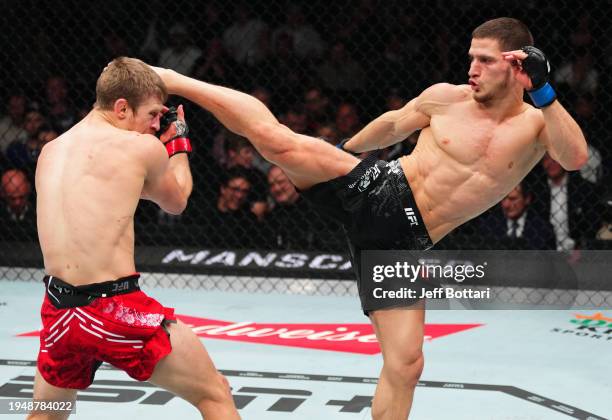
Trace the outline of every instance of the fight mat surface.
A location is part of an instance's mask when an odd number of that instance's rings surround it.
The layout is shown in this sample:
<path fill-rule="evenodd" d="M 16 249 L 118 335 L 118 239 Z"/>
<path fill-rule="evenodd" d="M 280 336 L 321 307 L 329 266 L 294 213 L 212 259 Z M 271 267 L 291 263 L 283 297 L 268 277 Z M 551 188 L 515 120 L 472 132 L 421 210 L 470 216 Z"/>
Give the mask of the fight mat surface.
<path fill-rule="evenodd" d="M 416 391 L 411 419 L 422 420 L 539 419 L 612 419 L 612 311 L 525 310 L 507 311 L 479 310 L 437 310 L 426 313 L 425 369 Z M 242 417 L 246 420 L 304 419 L 371 419 L 370 404 L 382 360 L 367 320 L 361 313 L 357 298 L 221 292 L 144 287 L 146 292 L 168 306 L 175 307 L 178 314 L 198 332 L 217 366 L 227 376 Z M 0 399 L 30 398 L 39 343 L 36 332 L 40 326 L 39 310 L 44 291 L 42 283 L 0 280 Z M 139 383 L 111 367 L 103 364 L 91 389 L 79 393 L 74 419 L 168 419 L 197 419 L 199 414 L 189 404 L 147 383 Z M 18 418 L 23 416 L 0 414 L 0 418 Z"/>

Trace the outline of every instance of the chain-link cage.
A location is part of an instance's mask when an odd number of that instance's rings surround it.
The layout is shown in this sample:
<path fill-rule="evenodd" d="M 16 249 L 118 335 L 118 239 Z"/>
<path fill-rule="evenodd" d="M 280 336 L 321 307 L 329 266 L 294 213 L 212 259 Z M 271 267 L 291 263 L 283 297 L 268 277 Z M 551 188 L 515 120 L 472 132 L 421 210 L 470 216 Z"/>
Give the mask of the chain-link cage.
<path fill-rule="evenodd" d="M 43 267 L 37 244 L 34 177 L 38 154 L 45 144 L 64 132 L 89 112 L 95 99 L 95 82 L 103 67 L 116 56 L 129 56 L 197 78 L 250 93 L 269 106 L 280 121 L 295 131 L 335 143 L 356 133 L 369 121 L 387 111 L 397 109 L 435 82 L 466 83 L 469 61 L 467 55 L 472 30 L 489 18 L 514 16 L 529 25 L 537 46 L 547 54 L 551 64 L 551 80 L 562 103 L 582 128 L 589 143 L 589 162 L 579 171 L 569 173 L 546 157 L 513 192 L 491 210 L 457 229 L 438 244 L 437 249 L 544 249 L 575 252 L 582 249 L 609 249 L 612 237 L 612 199 L 609 193 L 612 147 L 608 127 L 611 121 L 612 3 L 605 1 L 532 1 L 524 2 L 469 0 L 460 2 L 363 0 L 353 1 L 209 1 L 111 0 L 103 2 L 22 0 L 4 3 L 0 20 L 3 26 L 1 79 L 0 164 L 1 174 L 0 239 L 2 243 L 0 278 L 14 277 L 18 267 Z M 153 203 L 142 201 L 135 216 L 136 258 L 141 270 L 231 276 L 225 288 L 233 291 L 238 283 L 248 290 L 275 291 L 275 286 L 262 286 L 261 276 L 287 276 L 306 279 L 353 279 L 342 226 L 316 212 L 301 197 L 282 172 L 262 159 L 246 140 L 227 131 L 206 111 L 183 100 L 194 146 L 191 162 L 195 188 L 186 211 L 178 217 L 164 213 Z M 294 283 L 291 287 L 344 293 L 355 286 L 350 282 L 318 282 Z M 386 160 L 411 152 L 419 135 L 414 135 L 381 153 Z M 158 284 L 167 284 L 167 277 L 159 274 Z M 527 214 L 527 221 L 517 222 L 517 215 Z M 170 98 L 170 104 L 179 104 L 179 98 Z M 23 271 L 21 277 L 29 277 L 32 271 Z"/>

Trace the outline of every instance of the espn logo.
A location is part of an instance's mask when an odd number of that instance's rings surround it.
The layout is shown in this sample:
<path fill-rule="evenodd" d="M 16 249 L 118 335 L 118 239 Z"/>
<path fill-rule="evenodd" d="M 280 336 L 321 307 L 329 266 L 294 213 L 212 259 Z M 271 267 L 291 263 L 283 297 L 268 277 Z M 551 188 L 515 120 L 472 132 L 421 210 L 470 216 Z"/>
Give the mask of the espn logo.
<path fill-rule="evenodd" d="M 404 209 L 407 219 L 411 222 L 411 226 L 417 225 L 419 224 L 416 216 L 413 209 L 409 207 L 405 208 Z"/>

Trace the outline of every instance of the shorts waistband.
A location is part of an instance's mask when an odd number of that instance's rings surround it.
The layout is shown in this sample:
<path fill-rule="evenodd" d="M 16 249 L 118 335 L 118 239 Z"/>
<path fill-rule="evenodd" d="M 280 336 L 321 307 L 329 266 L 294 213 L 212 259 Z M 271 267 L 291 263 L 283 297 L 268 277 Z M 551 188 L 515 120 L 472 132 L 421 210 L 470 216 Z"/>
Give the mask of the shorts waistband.
<path fill-rule="evenodd" d="M 129 293 L 140 290 L 139 283 L 140 274 L 136 273 L 135 274 L 110 281 L 79 286 L 74 286 L 55 276 L 47 275 L 42 279 L 45 284 L 47 296 L 56 308 L 60 309 L 87 305 L 97 298 L 109 297 Z"/>

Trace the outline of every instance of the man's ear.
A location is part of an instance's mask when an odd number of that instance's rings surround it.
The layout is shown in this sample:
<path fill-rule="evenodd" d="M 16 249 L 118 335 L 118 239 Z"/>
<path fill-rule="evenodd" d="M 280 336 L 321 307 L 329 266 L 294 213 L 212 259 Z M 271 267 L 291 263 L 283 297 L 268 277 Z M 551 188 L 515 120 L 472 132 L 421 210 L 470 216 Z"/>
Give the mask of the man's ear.
<path fill-rule="evenodd" d="M 127 118 L 127 114 L 129 109 L 130 109 L 129 105 L 126 99 L 122 98 L 120 98 L 115 101 L 113 109 L 117 117 L 121 120 Z"/>

